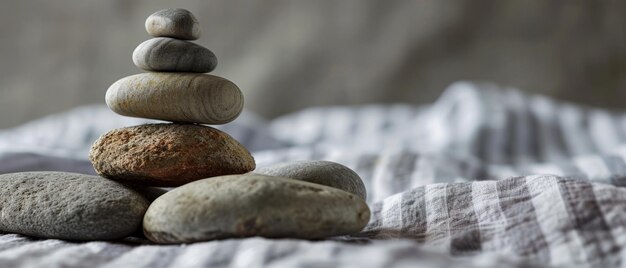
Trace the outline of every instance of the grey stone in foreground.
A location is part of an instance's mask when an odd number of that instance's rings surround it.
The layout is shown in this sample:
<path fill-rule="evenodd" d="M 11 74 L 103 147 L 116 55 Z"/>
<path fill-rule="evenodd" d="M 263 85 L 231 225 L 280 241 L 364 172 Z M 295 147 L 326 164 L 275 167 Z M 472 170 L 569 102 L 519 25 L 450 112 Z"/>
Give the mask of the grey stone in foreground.
<path fill-rule="evenodd" d="M 200 36 L 200 29 L 198 21 L 190 11 L 178 8 L 172 9 L 164 9 L 154 13 L 148 17 L 145 23 L 146 31 L 151 35 L 155 37 L 169 37 L 186 40 L 197 40 Z"/>
<path fill-rule="evenodd" d="M 113 130 L 103 135 L 93 144 L 89 154 L 89 158 L 98 174 L 108 178 L 129 183 L 153 186 L 179 186 L 193 181 L 216 176 L 246 173 L 255 169 L 255 160 L 246 148 L 226 133 L 211 127 L 191 124 L 147 124 Z"/>
<path fill-rule="evenodd" d="M 127 116 L 163 120 L 177 122 L 183 122 L 205 124 L 225 124 L 235 119 L 242 112 L 244 103 L 243 94 L 235 84 L 226 79 L 212 75 L 192 73 L 143 73 L 122 78 L 109 87 L 106 93 L 106 102 L 109 108 L 119 114 Z"/>
<path fill-rule="evenodd" d="M 96 176 L 62 172 L 26 172 L 0 175 L 0 231 L 28 235 L 37 237 L 73 240 L 109 240 L 123 238 L 133 233 L 141 224 L 143 216 L 149 204 L 147 200 L 136 192 L 116 182 Z"/>
<path fill-rule="evenodd" d="M 258 168 L 254 173 L 273 176 L 285 177 L 309 182 L 328 186 L 349 192 L 366 200 L 366 190 L 363 182 L 357 173 L 345 166 L 334 162 L 326 161 L 292 161 L 294 162 L 279 163 L 274 165 Z"/>
<path fill-rule="evenodd" d="M 156 243 L 185 243 L 237 237 L 260 236 L 274 238 L 296 238 L 313 239 L 357 233 L 369 222 L 370 211 L 363 199 L 341 190 L 321 185 L 284 178 L 252 174 L 215 177 L 193 182 L 172 190 L 158 198 L 152 203 L 145 215 L 143 225 L 145 236 Z"/>
<path fill-rule="evenodd" d="M 214 70 L 217 64 L 217 59 L 213 52 L 206 48 L 191 42 L 164 37 L 160 37 L 145 41 L 138 46 L 134 51 L 132 57 L 134 64 L 140 68 L 149 71 L 174 72 L 188 72 L 205 73 Z"/>

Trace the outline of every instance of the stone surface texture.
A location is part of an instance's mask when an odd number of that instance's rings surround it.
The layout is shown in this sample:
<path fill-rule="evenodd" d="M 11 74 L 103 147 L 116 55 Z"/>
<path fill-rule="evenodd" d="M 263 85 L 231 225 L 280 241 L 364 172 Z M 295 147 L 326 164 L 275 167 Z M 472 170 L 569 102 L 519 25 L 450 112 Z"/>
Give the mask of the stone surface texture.
<path fill-rule="evenodd" d="M 138 193 L 119 183 L 96 176 L 62 172 L 26 172 L 0 175 L 0 231 L 23 234 L 37 237 L 73 240 L 107 240 L 118 239 L 128 236 L 141 226 L 142 218 L 149 205 L 148 201 Z"/>
<path fill-rule="evenodd" d="M 215 177 L 197 181 L 175 189 L 156 199 L 145 214 L 143 225 L 145 235 L 152 241 L 160 243 L 182 243 L 239 237 L 261 236 L 275 238 L 287 237 L 292 238 L 317 239 L 326 237 L 351 234 L 361 231 L 370 219 L 370 210 L 362 199 L 344 191 L 321 185 L 284 178 L 252 174 Z"/>
<path fill-rule="evenodd" d="M 242 112 L 244 103 L 243 94 L 235 84 L 228 80 L 220 77 L 205 74 L 187 73 L 143 73 L 122 78 L 110 86 L 106 93 L 106 102 L 110 109 L 119 114 L 126 116 L 154 119 L 178 122 L 184 122 L 204 124 L 225 124 L 235 119 Z"/>
<path fill-rule="evenodd" d="M 211 127 L 191 124 L 149 124 L 112 130 L 100 137 L 93 145 L 90 152 L 89 158 L 98 174 L 114 180 L 145 185 L 170 187 L 179 186 L 192 181 L 215 176 L 246 173 L 254 169 L 255 165 L 254 159 L 248 150 L 226 133 Z"/>
<path fill-rule="evenodd" d="M 200 29 L 198 21 L 192 13 L 187 10 L 178 8 L 172 9 L 164 9 L 156 12 L 149 16 L 146 21 L 145 24 L 146 31 L 151 35 L 155 37 L 169 37 L 186 40 L 197 40 L 200 36 Z"/>
<path fill-rule="evenodd" d="M 217 59 L 214 53 L 208 49 L 200 45 L 191 42 L 164 37 L 160 37 L 147 40 L 140 44 L 133 52 L 132 59 L 135 65 L 140 68 L 148 71 L 171 72 L 186 72 L 205 73 L 213 71 L 217 65 Z"/>
<path fill-rule="evenodd" d="M 357 173 L 345 166 L 334 162 L 313 160 L 314 161 L 296 161 L 283 163 L 279 163 L 274 165 L 258 168 L 254 173 L 273 176 L 285 177 L 323 185 L 343 190 L 349 192 L 366 200 L 366 189 L 363 182 Z"/>

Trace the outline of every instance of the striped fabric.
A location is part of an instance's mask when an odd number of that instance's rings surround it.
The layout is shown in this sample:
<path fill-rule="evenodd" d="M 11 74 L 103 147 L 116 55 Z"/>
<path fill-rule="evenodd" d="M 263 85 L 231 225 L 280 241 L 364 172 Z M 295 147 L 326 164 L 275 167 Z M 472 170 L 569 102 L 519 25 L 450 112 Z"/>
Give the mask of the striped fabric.
<path fill-rule="evenodd" d="M 364 179 L 373 216 L 364 231 L 356 235 L 320 241 L 252 238 L 166 246 L 154 245 L 136 237 L 118 242 L 75 243 L 56 240 L 38 240 L 14 234 L 0 235 L 0 266 L 120 267 L 493 267 L 565 266 L 602 267 L 626 266 L 626 140 L 626 114 L 562 103 L 542 96 L 529 96 L 515 90 L 486 84 L 457 83 L 451 86 L 438 101 L 429 106 L 389 105 L 313 108 L 266 122 L 248 113 L 235 122 L 221 127 L 252 150 L 259 166 L 285 161 L 315 159 L 336 161 L 352 168 Z M 116 116 L 101 107 L 85 107 L 60 115 L 53 116 L 13 129 L 0 132 L 0 173 L 27 170 L 61 170 L 94 173 L 86 159 L 86 152 L 95 138 L 111 128 L 142 123 L 147 121 Z"/>

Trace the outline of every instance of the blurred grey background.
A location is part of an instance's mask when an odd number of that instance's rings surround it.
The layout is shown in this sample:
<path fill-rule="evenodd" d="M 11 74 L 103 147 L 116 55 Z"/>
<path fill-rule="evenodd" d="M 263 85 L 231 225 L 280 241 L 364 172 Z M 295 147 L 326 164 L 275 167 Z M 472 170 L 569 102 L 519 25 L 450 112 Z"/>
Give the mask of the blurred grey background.
<path fill-rule="evenodd" d="M 203 36 L 196 42 L 211 49 L 218 57 L 218 66 L 214 74 L 231 79 L 244 91 L 247 108 L 269 118 L 310 106 L 380 102 L 423 103 L 433 101 L 446 86 L 457 80 L 490 81 L 585 104 L 626 109 L 626 1 L 527 1 L 459 0 L 368 1 L 358 0 L 320 1 L 300 0 L 236 1 L 230 0 L 158 1 L 100 0 L 11 1 L 1 0 L 0 12 L 0 128 L 11 127 L 31 119 L 85 104 L 104 103 L 104 92 L 117 79 L 142 71 L 132 65 L 131 55 L 136 45 L 149 38 L 143 27 L 146 17 L 157 10 L 170 7 L 182 7 L 194 12 L 202 27 Z"/>

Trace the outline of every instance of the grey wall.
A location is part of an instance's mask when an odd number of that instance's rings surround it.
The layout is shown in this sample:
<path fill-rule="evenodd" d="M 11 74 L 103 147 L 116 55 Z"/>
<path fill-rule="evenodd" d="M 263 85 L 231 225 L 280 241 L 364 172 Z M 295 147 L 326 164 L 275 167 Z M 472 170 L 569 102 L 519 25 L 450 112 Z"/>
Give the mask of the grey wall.
<path fill-rule="evenodd" d="M 149 38 L 142 27 L 145 17 L 159 9 L 169 7 L 187 8 L 196 14 L 203 28 L 203 36 L 197 42 L 213 50 L 219 61 L 215 74 L 233 80 L 245 93 L 248 108 L 270 117 L 309 106 L 397 101 L 419 103 L 432 101 L 450 82 L 465 79 L 493 81 L 592 105 L 626 107 L 626 1 L 520 1 L 468 0 L 364 1 L 360 0 L 322 1 L 299 0 L 237 1 L 230 0 L 156 1 L 100 0 L 10 1 L 0 3 L 0 128 L 13 126 L 31 119 L 84 104 L 104 102 L 104 94 L 109 85 L 121 77 L 141 72 L 132 63 L 130 56 L 136 45 Z"/>

